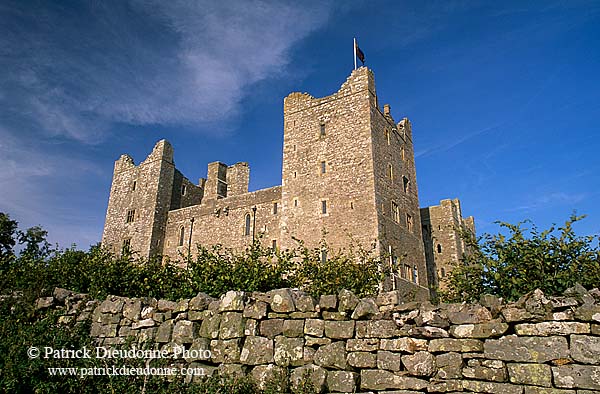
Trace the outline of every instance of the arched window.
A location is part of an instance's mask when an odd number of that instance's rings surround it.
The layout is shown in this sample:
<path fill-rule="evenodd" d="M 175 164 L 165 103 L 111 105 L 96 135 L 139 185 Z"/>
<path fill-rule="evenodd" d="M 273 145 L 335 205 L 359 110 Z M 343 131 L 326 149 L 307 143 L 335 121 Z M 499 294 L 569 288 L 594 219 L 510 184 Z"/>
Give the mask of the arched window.
<path fill-rule="evenodd" d="M 251 232 L 251 217 L 249 213 L 245 215 L 245 227 L 244 234 L 245 236 L 249 236 Z"/>
<path fill-rule="evenodd" d="M 442 253 L 442 248 L 441 244 L 438 244 L 437 247 L 437 251 L 438 253 Z"/>
<path fill-rule="evenodd" d="M 184 245 L 185 229 L 182 225 L 179 230 L 179 235 L 178 246 L 182 246 Z"/>

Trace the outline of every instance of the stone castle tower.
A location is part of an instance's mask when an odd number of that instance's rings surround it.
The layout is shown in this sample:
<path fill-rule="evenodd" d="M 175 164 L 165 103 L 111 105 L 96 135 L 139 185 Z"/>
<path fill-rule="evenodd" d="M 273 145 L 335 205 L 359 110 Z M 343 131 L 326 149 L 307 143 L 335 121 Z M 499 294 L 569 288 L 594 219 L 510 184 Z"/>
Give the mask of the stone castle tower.
<path fill-rule="evenodd" d="M 196 244 L 209 245 L 217 243 L 236 249 L 242 249 L 250 245 L 258 235 L 272 247 L 288 248 L 296 246 L 295 238 L 301 240 L 309 247 L 317 247 L 324 238 L 330 250 L 348 249 L 352 244 L 372 251 L 395 271 L 398 277 L 388 287 L 408 285 L 425 291 L 430 284 L 437 283 L 437 269 L 428 267 L 426 256 L 433 245 L 428 234 L 424 240 L 421 214 L 429 212 L 419 209 L 411 123 L 405 118 L 396 123 L 387 104 L 380 109 L 372 71 L 364 66 L 354 71 L 337 92 L 324 98 L 315 98 L 305 93 L 291 93 L 284 101 L 284 135 L 282 185 L 248 193 L 249 169 L 247 162 L 230 166 L 216 161 L 208 165 L 207 178 L 193 184 L 174 167 L 172 147 L 167 141 L 159 141 L 148 158 L 136 166 L 126 154 L 116 161 L 102 244 L 118 253 L 125 246 L 147 257 L 156 254 L 176 258 L 180 255 L 194 252 Z M 450 257 L 456 261 L 460 256 L 457 249 Z M 452 242 L 448 239 L 440 239 L 438 243 Z"/>

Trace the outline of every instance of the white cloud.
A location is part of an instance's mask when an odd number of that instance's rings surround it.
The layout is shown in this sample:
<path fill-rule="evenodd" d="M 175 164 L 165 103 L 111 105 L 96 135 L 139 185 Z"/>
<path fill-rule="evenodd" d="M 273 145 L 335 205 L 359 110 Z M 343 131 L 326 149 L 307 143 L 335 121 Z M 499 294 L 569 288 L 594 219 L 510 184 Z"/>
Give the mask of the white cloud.
<path fill-rule="evenodd" d="M 230 119 L 238 113 L 241 100 L 249 93 L 251 85 L 268 77 L 281 75 L 289 61 L 291 47 L 326 22 L 330 7 L 325 3 L 301 4 L 264 1 L 143 1 L 133 0 L 129 3 L 93 4 L 84 10 L 72 14 L 47 3 L 39 13 L 34 13 L 17 3 L 0 10 L 0 22 L 6 22 L 6 29 L 0 28 L 0 47 L 7 56 L 0 63 L 9 72 L 0 77 L 0 88 L 11 93 L 0 97 L 5 112 L 51 136 L 59 135 L 87 143 L 98 142 L 113 122 L 141 125 L 193 125 Z M 18 26 L 10 23 L 17 17 L 25 21 Z"/>

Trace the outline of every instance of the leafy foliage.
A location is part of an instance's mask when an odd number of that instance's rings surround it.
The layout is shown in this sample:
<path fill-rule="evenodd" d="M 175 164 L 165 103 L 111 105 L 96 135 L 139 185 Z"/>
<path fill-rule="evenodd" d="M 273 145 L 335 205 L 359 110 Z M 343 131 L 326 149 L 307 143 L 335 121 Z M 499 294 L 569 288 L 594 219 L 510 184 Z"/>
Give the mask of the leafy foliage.
<path fill-rule="evenodd" d="M 578 282 L 588 289 L 600 285 L 600 250 L 598 246 L 598 236 L 576 236 L 572 225 L 585 217 L 572 215 L 561 228 L 552 227 L 540 232 L 536 226 L 527 221 L 515 225 L 498 221 L 500 226 L 508 231 L 508 236 L 501 233 L 494 235 L 487 234 L 477 239 L 467 232 L 463 233 L 463 238 L 471 251 L 453 270 L 447 278 L 447 290 L 442 293 L 442 298 L 449 301 L 469 301 L 476 300 L 483 294 L 493 294 L 509 300 L 514 300 L 527 293 L 538 288 L 550 295 L 559 295 Z M 525 228 L 525 224 L 530 224 L 531 228 Z"/>

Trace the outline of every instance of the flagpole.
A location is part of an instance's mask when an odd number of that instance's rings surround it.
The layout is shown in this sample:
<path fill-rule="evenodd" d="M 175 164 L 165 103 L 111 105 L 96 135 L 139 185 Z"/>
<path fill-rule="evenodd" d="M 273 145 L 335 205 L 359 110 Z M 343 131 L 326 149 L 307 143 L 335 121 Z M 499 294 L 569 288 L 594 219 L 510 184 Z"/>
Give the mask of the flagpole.
<path fill-rule="evenodd" d="M 356 38 L 354 38 L 354 44 L 353 48 L 354 52 L 354 70 L 358 69 L 357 68 L 356 53 L 356 49 L 357 45 L 356 42 Z"/>

